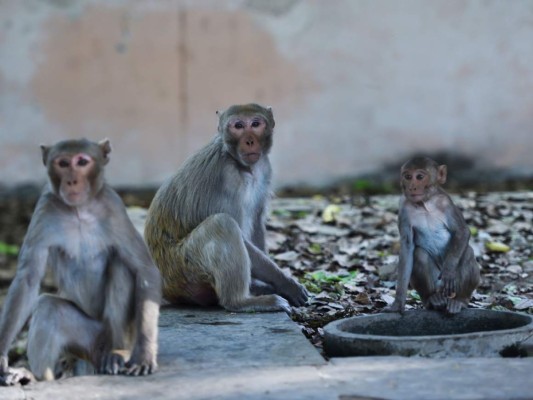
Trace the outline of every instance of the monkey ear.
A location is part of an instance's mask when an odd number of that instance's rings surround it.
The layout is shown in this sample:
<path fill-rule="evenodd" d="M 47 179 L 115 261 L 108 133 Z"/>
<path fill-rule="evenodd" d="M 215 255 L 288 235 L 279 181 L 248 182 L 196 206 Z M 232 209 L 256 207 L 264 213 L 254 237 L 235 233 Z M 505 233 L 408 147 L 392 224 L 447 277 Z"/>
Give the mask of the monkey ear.
<path fill-rule="evenodd" d="M 219 122 L 217 128 L 218 132 L 221 133 L 223 132 L 223 128 L 221 124 L 221 118 L 223 114 L 223 111 L 216 110 L 216 114 L 219 120 Z"/>
<path fill-rule="evenodd" d="M 275 124 L 275 121 L 273 115 L 273 108 L 271 106 L 267 106 L 266 109 L 268 111 L 270 119 L 272 123 L 272 127 L 270 128 L 274 128 Z"/>
<path fill-rule="evenodd" d="M 46 167 L 47 164 L 47 161 L 49 153 L 51 147 L 50 146 L 46 146 L 41 144 L 40 147 L 42 153 L 42 157 L 43 163 Z"/>
<path fill-rule="evenodd" d="M 98 143 L 99 146 L 103 154 L 104 161 L 104 165 L 108 163 L 109 161 L 109 154 L 111 151 L 111 147 L 109 139 L 106 138 Z"/>
<path fill-rule="evenodd" d="M 437 178 L 437 182 L 441 185 L 442 185 L 446 182 L 447 176 L 447 166 L 445 165 L 440 165 L 438 168 Z"/>

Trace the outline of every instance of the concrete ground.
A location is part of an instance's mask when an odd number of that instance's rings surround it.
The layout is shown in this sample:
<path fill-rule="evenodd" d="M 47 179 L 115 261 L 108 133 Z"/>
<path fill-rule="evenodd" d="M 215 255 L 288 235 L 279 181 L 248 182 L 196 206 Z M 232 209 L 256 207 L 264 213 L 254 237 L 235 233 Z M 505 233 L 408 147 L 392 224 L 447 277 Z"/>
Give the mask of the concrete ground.
<path fill-rule="evenodd" d="M 23 387 L 0 387 L 0 400 L 45 399 L 315 399 L 325 400 L 330 399 L 354 400 L 371 399 L 483 399 L 487 400 L 522 399 L 533 399 L 533 358 L 483 358 L 441 359 L 381 357 L 336 358 L 326 362 L 307 340 L 293 321 L 284 313 L 250 314 L 232 314 L 220 309 L 162 308 L 160 321 L 159 372 L 148 377 L 98 376 L 75 377 L 48 383 L 38 383 Z"/>

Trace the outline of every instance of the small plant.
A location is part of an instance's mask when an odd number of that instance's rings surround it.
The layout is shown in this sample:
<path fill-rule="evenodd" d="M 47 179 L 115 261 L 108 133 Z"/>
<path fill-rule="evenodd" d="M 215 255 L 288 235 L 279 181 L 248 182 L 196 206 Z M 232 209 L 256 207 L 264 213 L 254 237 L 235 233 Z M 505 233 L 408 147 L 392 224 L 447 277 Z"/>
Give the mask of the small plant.
<path fill-rule="evenodd" d="M 302 282 L 310 292 L 318 293 L 322 290 L 322 286 L 328 286 L 330 291 L 334 287 L 338 286 L 336 289 L 341 292 L 342 288 L 342 285 L 351 283 L 355 280 L 358 273 L 358 270 L 351 271 L 346 274 L 336 274 L 321 270 L 310 273 L 307 273 L 302 280 Z"/>

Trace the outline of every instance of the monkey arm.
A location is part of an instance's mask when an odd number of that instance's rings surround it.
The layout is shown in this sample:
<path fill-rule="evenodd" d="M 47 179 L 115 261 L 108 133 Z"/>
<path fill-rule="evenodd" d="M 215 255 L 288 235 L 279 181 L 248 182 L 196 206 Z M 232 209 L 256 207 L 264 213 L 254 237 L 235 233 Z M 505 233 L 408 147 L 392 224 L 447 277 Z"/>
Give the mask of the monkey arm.
<path fill-rule="evenodd" d="M 414 237 L 412 229 L 408 222 L 404 212 L 401 212 L 399 220 L 400 240 L 400 252 L 398 266 L 398 275 L 396 287 L 396 295 L 393 304 L 384 311 L 390 312 L 398 312 L 403 313 L 405 305 L 408 287 L 413 268 L 414 256 L 414 251 L 415 247 L 414 242 Z"/>
<path fill-rule="evenodd" d="M 43 278 L 46 268 L 46 262 L 48 254 L 47 248 L 42 247 L 32 250 L 30 246 L 25 242 L 21 250 L 17 272 L 15 277 L 9 289 L 2 311 L 2 315 L 0 321 L 0 374 L 5 374 L 8 362 L 7 355 L 11 344 L 28 319 L 37 300 L 39 292 L 40 283 Z"/>
<path fill-rule="evenodd" d="M 152 262 L 145 244 L 129 220 L 123 222 L 129 231 L 126 242 L 128 246 L 118 248 L 118 254 L 134 277 L 134 303 L 136 339 L 130 359 L 127 364 L 127 375 L 143 375 L 154 372 L 158 368 L 156 363 L 159 308 L 161 301 L 161 279 L 159 271 Z"/>
<path fill-rule="evenodd" d="M 264 216 L 263 217 L 264 211 L 256 216 L 256 220 L 254 223 L 254 228 L 251 240 L 254 245 L 263 252 L 267 253 L 265 235 L 266 237 L 266 229 L 265 225 Z"/>
<path fill-rule="evenodd" d="M 133 348 L 132 354 L 127 364 L 128 372 L 129 375 L 143 375 L 154 372 L 157 368 L 157 346 L 159 307 L 161 302 L 161 281 L 159 272 L 154 266 L 145 267 L 143 271 L 138 271 L 135 280 L 136 290 L 135 309 L 135 320 L 137 335 L 136 342 Z"/>
<path fill-rule="evenodd" d="M 287 277 L 279 267 L 262 251 L 254 244 L 247 240 L 245 240 L 245 245 L 251 260 L 252 276 L 265 282 L 271 284 L 275 287 L 285 281 Z"/>
<path fill-rule="evenodd" d="M 308 293 L 304 286 L 295 281 L 294 279 L 284 274 L 282 270 L 262 251 L 249 241 L 245 239 L 245 245 L 251 261 L 251 269 L 252 277 L 260 280 L 272 285 L 278 293 L 287 299 L 292 304 L 296 306 L 304 305 L 308 297 Z"/>

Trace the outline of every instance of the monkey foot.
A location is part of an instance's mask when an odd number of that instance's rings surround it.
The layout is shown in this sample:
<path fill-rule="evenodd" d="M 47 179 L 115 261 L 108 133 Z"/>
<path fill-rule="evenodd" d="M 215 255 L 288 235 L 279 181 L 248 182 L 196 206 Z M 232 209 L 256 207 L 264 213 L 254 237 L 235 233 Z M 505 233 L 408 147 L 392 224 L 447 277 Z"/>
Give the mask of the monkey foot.
<path fill-rule="evenodd" d="M 430 308 L 437 310 L 443 310 L 447 307 L 448 303 L 448 299 L 441 293 L 434 293 L 429 297 L 427 302 Z"/>
<path fill-rule="evenodd" d="M 399 313 L 403 314 L 405 308 L 405 304 L 402 304 L 402 303 L 395 300 L 391 305 L 383 309 L 383 312 L 390 313 Z"/>
<path fill-rule="evenodd" d="M 465 303 L 459 300 L 453 299 L 448 299 L 448 303 L 446 307 L 446 312 L 449 314 L 455 314 L 459 313 L 462 309 L 462 308 L 466 308 L 466 307 Z"/>

